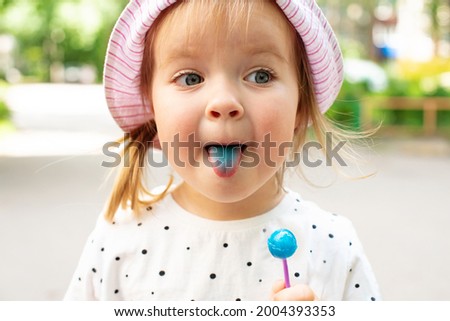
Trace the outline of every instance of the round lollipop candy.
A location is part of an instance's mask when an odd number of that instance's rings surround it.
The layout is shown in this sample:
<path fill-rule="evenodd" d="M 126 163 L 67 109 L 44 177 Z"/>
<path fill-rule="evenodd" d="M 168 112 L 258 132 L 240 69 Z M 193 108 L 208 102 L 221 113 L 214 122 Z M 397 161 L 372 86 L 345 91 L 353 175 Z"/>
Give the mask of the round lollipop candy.
<path fill-rule="evenodd" d="M 296 239 L 293 233 L 286 229 L 279 229 L 272 233 L 268 240 L 268 247 L 271 254 L 275 257 L 283 260 L 283 264 L 285 283 L 286 288 L 290 287 L 289 271 L 288 270 L 287 258 L 293 255 L 297 248 L 297 244 Z"/>

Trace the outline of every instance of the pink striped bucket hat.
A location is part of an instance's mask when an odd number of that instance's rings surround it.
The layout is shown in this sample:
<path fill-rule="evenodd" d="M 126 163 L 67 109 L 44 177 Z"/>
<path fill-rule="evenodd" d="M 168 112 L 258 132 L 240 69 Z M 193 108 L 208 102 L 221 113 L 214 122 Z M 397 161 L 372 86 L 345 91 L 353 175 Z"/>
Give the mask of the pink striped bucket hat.
<path fill-rule="evenodd" d="M 153 119 L 149 103 L 143 101 L 140 90 L 140 71 L 144 48 L 144 40 L 146 33 L 160 13 L 178 0 L 131 0 L 117 21 L 110 38 L 106 56 L 104 71 L 104 88 L 108 107 L 114 119 L 124 132 L 128 132 Z M 340 91 L 343 79 L 343 64 L 342 55 L 335 35 L 324 15 L 314 0 L 276 0 L 276 2 L 303 40 L 312 76 L 316 98 L 321 112 L 325 112 L 332 104 Z"/>

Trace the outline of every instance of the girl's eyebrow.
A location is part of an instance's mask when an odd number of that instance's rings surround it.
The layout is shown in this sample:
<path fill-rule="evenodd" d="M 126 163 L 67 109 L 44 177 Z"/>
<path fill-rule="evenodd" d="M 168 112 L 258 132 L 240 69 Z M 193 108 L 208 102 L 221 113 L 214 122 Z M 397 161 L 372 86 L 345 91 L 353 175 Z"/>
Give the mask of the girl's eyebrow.
<path fill-rule="evenodd" d="M 282 52 L 279 47 L 273 44 L 268 43 L 264 43 L 264 44 L 259 43 L 259 44 L 248 46 L 246 46 L 245 53 L 252 56 L 257 55 L 271 55 L 280 60 L 287 63 L 289 62 L 288 58 L 290 58 L 282 54 Z"/>
<path fill-rule="evenodd" d="M 162 60 L 159 67 L 164 67 L 168 65 L 174 61 L 184 59 L 198 59 L 201 55 L 205 53 L 205 50 L 202 50 L 203 46 L 190 46 L 186 47 L 178 46 L 177 47 L 168 49 L 167 54 L 163 55 Z M 273 56 L 277 59 L 285 63 L 289 63 L 289 58 L 282 54 L 282 50 L 276 45 L 272 43 L 263 43 L 259 42 L 255 44 L 245 44 L 243 47 L 242 52 L 249 56 L 264 55 L 269 55 Z"/>
<path fill-rule="evenodd" d="M 199 57 L 202 51 L 198 48 L 201 46 L 191 46 L 187 47 L 177 46 L 177 47 L 166 50 L 167 54 L 164 54 L 159 65 L 160 67 L 164 67 L 168 65 L 174 61 L 182 59 L 194 59 Z"/>

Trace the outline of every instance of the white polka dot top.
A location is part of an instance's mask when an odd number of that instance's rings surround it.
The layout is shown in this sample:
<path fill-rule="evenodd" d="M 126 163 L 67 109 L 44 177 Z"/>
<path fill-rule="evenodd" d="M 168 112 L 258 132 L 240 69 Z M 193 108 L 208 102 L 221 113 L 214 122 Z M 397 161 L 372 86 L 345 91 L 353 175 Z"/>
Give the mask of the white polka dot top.
<path fill-rule="evenodd" d="M 282 228 L 290 229 L 297 239 L 298 249 L 288 260 L 291 285 L 308 284 L 320 300 L 380 300 L 380 295 L 374 275 L 351 223 L 346 218 L 322 210 L 313 203 L 304 200 L 296 193 L 288 190 L 282 201 L 273 209 L 261 215 L 248 219 L 232 221 L 214 221 L 199 217 L 186 211 L 177 204 L 170 194 L 161 201 L 149 208 L 137 219 L 128 211 L 118 211 L 113 223 L 106 222 L 101 215 L 83 250 L 80 260 L 65 296 L 67 300 L 269 300 L 273 283 L 283 277 L 282 260 L 272 257 L 267 246 L 267 240 L 273 231 Z"/>

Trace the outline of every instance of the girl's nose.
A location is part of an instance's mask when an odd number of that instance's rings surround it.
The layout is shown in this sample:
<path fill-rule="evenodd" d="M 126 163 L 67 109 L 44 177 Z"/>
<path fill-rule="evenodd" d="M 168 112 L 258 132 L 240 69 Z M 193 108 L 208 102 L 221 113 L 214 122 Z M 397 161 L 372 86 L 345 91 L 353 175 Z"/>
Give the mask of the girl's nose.
<path fill-rule="evenodd" d="M 232 119 L 237 120 L 241 118 L 244 114 L 244 109 L 237 98 L 230 92 L 224 92 L 223 90 L 221 94 L 212 95 L 212 98 L 209 102 L 206 108 L 205 112 L 207 117 L 212 120 L 219 119 Z"/>

